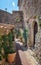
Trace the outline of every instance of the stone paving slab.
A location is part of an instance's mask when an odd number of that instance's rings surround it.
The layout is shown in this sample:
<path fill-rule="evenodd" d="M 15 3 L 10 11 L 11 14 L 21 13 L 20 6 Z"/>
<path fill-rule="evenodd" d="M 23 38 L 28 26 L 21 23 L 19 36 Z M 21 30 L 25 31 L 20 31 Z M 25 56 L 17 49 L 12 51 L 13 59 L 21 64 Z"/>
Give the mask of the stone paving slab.
<path fill-rule="evenodd" d="M 26 55 L 26 57 L 28 61 L 30 64 L 31 65 L 38 65 L 38 63 L 34 57 L 32 55 L 35 53 L 33 52 L 29 49 L 23 53 L 27 54 Z"/>
<path fill-rule="evenodd" d="M 25 54 L 25 59 L 26 57 L 25 61 L 26 59 L 29 64 L 30 65 L 38 65 L 37 61 L 36 60 L 33 56 L 33 54 L 35 54 L 32 50 L 28 49 L 26 50 L 25 46 L 24 48 L 23 45 L 24 44 L 20 43 L 19 44 L 22 48 L 24 51 L 23 53 Z"/>
<path fill-rule="evenodd" d="M 20 50 L 18 52 L 20 57 L 21 63 L 23 65 L 30 65 L 28 61 L 24 52 Z"/>

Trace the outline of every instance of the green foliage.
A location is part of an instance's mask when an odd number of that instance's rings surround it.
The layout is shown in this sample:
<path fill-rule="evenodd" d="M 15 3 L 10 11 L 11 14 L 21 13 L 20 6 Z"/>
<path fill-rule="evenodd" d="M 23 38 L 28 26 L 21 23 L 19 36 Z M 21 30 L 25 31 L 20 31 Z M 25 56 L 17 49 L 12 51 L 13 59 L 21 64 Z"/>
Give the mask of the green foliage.
<path fill-rule="evenodd" d="M 27 41 L 28 31 L 27 29 L 26 29 L 24 29 L 23 36 L 26 44 Z"/>
<path fill-rule="evenodd" d="M 39 25 L 41 28 L 41 21 L 39 21 Z"/>
<path fill-rule="evenodd" d="M 41 19 L 38 15 L 38 19 L 39 25 L 41 28 Z"/>
<path fill-rule="evenodd" d="M 14 37 L 12 30 L 8 35 L 4 35 L 3 38 L 3 47 L 5 51 L 6 57 L 8 54 L 9 53 L 14 53 L 15 51 L 16 50 L 12 50 L 13 39 L 13 35 Z"/>
<path fill-rule="evenodd" d="M 8 35 L 8 38 L 9 44 L 7 52 L 8 51 L 7 53 L 14 53 L 16 51 L 12 49 L 13 41 L 13 39 L 14 35 L 12 30 Z"/>
<path fill-rule="evenodd" d="M 0 55 L 1 55 L 2 43 L 2 37 L 0 35 Z"/>
<path fill-rule="evenodd" d="M 14 53 L 16 51 L 12 49 L 13 40 L 12 40 L 14 35 L 12 31 L 7 35 L 0 36 L 0 60 L 3 60 L 1 59 L 5 57 L 6 58 L 8 57 L 6 56 L 10 53 Z M 3 48 L 5 53 L 3 55 L 2 51 L 2 47 Z"/>
<path fill-rule="evenodd" d="M 19 30 L 16 30 L 15 28 L 15 33 L 18 38 L 19 35 Z"/>
<path fill-rule="evenodd" d="M 2 58 L 3 57 L 7 58 L 7 55 L 10 53 L 14 53 L 16 51 L 12 49 L 13 41 L 14 40 L 12 40 L 14 35 L 12 30 L 8 35 L 6 35 L 0 36 L 0 61 Z M 3 48 L 5 53 L 5 57 L 2 53 L 2 50 L 1 50 Z"/>
<path fill-rule="evenodd" d="M 28 31 L 27 29 L 24 29 L 24 30 L 23 36 L 26 40 Z"/>
<path fill-rule="evenodd" d="M 18 18 L 20 17 L 16 18 L 16 22 L 20 22 L 20 18 Z"/>
<path fill-rule="evenodd" d="M 7 35 L 3 35 L 2 38 L 3 42 L 7 42 L 8 38 Z"/>
<path fill-rule="evenodd" d="M 16 52 L 14 51 L 16 50 L 12 50 L 12 49 L 8 47 L 8 50 L 7 48 L 5 53 L 7 54 L 7 55 L 11 53 L 11 54 Z"/>
<path fill-rule="evenodd" d="M 2 42 L 2 36 L 0 36 L 0 59 L 1 61 L 3 57 L 4 59 L 4 54 L 2 52 L 2 47 L 3 49 Z"/>
<path fill-rule="evenodd" d="M 11 31 L 8 35 L 8 40 L 10 47 L 12 43 L 12 34 Z"/>
<path fill-rule="evenodd" d="M 3 35 L 2 38 L 3 41 L 2 44 L 3 47 L 5 52 L 6 52 L 8 45 L 8 41 L 7 43 L 8 39 L 7 35 Z"/>

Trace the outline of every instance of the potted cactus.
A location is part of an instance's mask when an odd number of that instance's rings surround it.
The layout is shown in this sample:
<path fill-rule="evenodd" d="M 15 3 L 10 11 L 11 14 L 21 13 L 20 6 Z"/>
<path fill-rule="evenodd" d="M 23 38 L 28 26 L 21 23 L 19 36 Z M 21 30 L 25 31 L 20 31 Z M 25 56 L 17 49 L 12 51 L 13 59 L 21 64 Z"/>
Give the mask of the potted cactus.
<path fill-rule="evenodd" d="M 9 46 L 8 47 L 8 62 L 10 63 L 14 62 L 16 54 L 15 47 L 12 45 L 15 44 L 12 39 L 13 37 L 12 31 L 10 31 L 10 33 L 8 35 Z M 13 49 L 13 47 L 14 47 L 14 48 Z"/>

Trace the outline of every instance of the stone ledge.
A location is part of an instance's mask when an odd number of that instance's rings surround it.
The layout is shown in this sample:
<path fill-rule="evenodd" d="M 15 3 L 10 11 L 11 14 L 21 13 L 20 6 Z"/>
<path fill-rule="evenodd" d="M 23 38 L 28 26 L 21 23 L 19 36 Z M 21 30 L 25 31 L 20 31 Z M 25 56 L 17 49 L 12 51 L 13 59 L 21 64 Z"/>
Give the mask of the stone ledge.
<path fill-rule="evenodd" d="M 21 50 L 18 51 L 18 52 L 21 62 L 22 65 L 30 65 L 29 62 L 28 62 L 26 57 L 23 51 Z"/>

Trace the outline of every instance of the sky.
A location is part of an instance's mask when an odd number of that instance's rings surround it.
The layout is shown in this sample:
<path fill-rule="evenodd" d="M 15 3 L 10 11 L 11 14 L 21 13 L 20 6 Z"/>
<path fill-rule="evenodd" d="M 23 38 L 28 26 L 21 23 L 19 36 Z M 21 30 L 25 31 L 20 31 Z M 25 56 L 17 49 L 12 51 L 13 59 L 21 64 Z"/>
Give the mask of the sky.
<path fill-rule="evenodd" d="M 14 10 L 18 10 L 18 0 L 0 0 L 0 9 L 5 10 L 7 9 L 7 12 L 11 12 L 10 13 Z"/>

